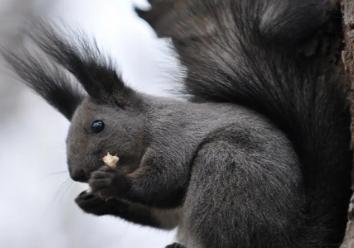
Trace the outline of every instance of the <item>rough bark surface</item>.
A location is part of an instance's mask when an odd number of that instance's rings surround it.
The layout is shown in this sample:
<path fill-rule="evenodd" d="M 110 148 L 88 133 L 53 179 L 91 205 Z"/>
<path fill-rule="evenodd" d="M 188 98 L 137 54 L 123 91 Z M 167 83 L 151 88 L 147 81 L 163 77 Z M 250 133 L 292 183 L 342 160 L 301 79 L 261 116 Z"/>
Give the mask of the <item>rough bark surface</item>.
<path fill-rule="evenodd" d="M 343 25 L 344 23 L 344 30 L 345 48 L 342 54 L 342 57 L 345 68 L 345 72 L 350 80 L 351 85 L 352 113 L 354 113 L 354 103 L 353 99 L 354 87 L 354 0 L 342 0 L 342 5 L 344 20 Z M 354 194 L 349 207 L 349 211 L 348 215 L 349 219 L 347 227 L 347 233 L 343 244 L 341 248 L 354 248 Z M 352 117 L 352 130 L 354 130 L 354 122 Z M 352 132 L 352 140 L 354 140 L 354 132 Z M 352 176 L 353 180 L 354 178 L 353 174 Z M 354 190 L 354 185 L 352 187 Z"/>

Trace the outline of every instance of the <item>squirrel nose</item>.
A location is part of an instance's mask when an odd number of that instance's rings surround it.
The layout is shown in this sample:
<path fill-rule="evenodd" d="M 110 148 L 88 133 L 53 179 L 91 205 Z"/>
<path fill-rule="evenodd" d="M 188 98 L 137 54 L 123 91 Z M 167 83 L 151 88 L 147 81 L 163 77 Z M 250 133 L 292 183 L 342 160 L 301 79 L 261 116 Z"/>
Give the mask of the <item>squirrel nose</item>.
<path fill-rule="evenodd" d="M 80 169 L 77 169 L 69 171 L 71 172 L 70 174 L 73 180 L 79 182 L 87 182 L 88 180 L 88 178 L 84 170 Z"/>

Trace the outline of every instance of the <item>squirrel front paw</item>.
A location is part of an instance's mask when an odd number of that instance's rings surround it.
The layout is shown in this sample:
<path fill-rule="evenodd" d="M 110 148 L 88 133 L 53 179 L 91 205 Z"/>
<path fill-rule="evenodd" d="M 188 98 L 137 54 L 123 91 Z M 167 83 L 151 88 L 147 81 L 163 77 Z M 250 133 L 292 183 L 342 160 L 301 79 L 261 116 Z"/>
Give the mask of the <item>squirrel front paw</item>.
<path fill-rule="evenodd" d="M 100 197 L 104 200 L 115 199 L 123 197 L 128 192 L 131 187 L 131 182 L 129 178 L 125 175 L 115 169 L 110 168 L 105 166 L 96 171 L 92 173 L 89 180 L 89 184 L 92 190 L 92 193 Z"/>
<path fill-rule="evenodd" d="M 106 201 L 100 198 L 93 194 L 86 191 L 84 191 L 74 200 L 77 204 L 84 212 L 100 216 L 104 215 L 109 214 L 109 208 L 108 210 Z"/>
<path fill-rule="evenodd" d="M 119 216 L 126 211 L 128 207 L 127 203 L 117 199 L 113 199 L 105 200 L 98 196 L 90 192 L 85 191 L 81 193 L 80 193 L 78 197 L 74 200 L 77 204 L 83 211 L 87 213 L 92 214 L 99 216 L 106 215 L 110 215 Z"/>

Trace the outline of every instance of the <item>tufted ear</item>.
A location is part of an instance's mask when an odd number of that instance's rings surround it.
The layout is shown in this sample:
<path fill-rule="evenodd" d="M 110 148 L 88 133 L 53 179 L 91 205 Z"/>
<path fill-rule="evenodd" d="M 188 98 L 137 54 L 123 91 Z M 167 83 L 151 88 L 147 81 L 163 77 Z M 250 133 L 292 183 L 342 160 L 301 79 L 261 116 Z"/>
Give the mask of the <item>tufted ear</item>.
<path fill-rule="evenodd" d="M 114 68 L 110 60 L 104 56 L 102 54 L 98 48 L 96 42 L 89 39 L 82 34 L 78 35 L 72 35 L 71 41 L 64 38 L 64 34 L 68 32 L 57 32 L 58 28 L 53 29 L 53 26 L 41 24 L 39 28 L 29 34 L 33 41 L 47 54 L 51 57 L 54 58 L 57 63 L 73 74 L 89 95 L 97 101 L 113 101 L 118 102 L 122 95 L 130 93 L 132 91 L 127 87 L 126 87 Z"/>
<path fill-rule="evenodd" d="M 24 50 L 22 54 L 20 55 L 13 52 L 1 51 L 5 59 L 18 75 L 24 80 L 25 84 L 31 88 L 46 100 L 50 104 L 60 112 L 70 121 L 76 109 L 84 97 L 84 95 L 71 81 L 69 77 L 56 66 L 50 66 L 46 61 L 42 60 L 35 56 Z"/>
<path fill-rule="evenodd" d="M 135 10 L 139 17 L 145 20 L 155 31 L 159 37 L 170 37 L 175 27 L 176 22 L 176 6 L 181 4 L 184 0 L 180 1 L 168 0 L 148 0 L 152 7 L 148 10 L 143 10 L 135 7 Z"/>
<path fill-rule="evenodd" d="M 136 13 L 150 25 L 155 31 L 159 37 L 170 37 L 176 42 L 188 42 L 191 40 L 210 35 L 216 31 L 210 20 L 213 18 L 210 14 L 210 8 L 224 8 L 223 3 L 213 4 L 198 0 L 150 0 L 151 9 L 145 10 L 135 8 Z"/>

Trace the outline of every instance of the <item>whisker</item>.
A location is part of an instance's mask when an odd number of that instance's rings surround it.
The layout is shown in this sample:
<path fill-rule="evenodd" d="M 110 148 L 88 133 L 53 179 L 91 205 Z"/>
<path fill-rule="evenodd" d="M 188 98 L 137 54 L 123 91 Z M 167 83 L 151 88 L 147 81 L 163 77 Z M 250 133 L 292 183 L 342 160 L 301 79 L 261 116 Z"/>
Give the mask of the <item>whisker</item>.
<path fill-rule="evenodd" d="M 67 187 L 68 186 L 64 187 L 64 186 L 68 184 L 69 182 L 70 184 L 70 178 L 66 178 L 58 187 L 58 189 L 56 190 L 54 195 L 52 199 L 52 204 L 55 205 L 53 204 L 58 205 L 56 204 L 60 202 L 59 201 L 63 192 Z"/>
<path fill-rule="evenodd" d="M 74 184 L 69 177 L 62 182 L 58 185 L 53 196 L 48 202 L 48 206 L 46 210 L 45 211 L 46 214 L 52 214 L 53 209 L 58 208 L 59 203 L 61 203 L 64 198 L 64 197 L 72 188 L 72 187 Z"/>
<path fill-rule="evenodd" d="M 59 171 L 46 174 L 49 176 L 56 175 L 68 174 L 68 171 L 64 170 L 63 171 Z"/>
<path fill-rule="evenodd" d="M 65 170 L 61 171 L 51 172 L 43 175 L 38 179 L 41 181 L 47 180 L 57 176 L 61 176 L 63 175 L 68 176 L 69 172 Z"/>
<path fill-rule="evenodd" d="M 73 182 L 71 181 L 67 181 L 67 183 L 66 183 L 64 188 L 63 186 L 63 189 L 60 196 L 59 195 L 58 203 L 63 203 L 65 199 L 65 197 L 69 194 L 67 194 L 72 186 L 73 184 Z"/>

